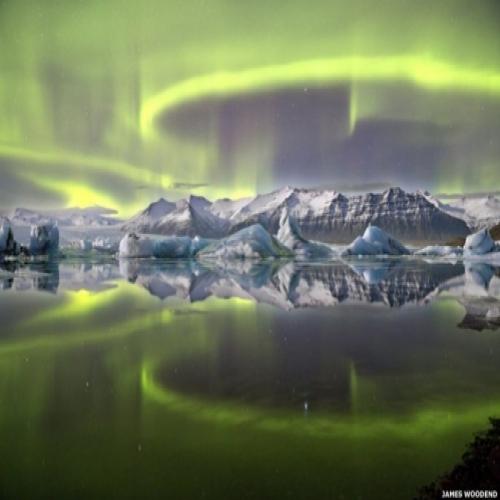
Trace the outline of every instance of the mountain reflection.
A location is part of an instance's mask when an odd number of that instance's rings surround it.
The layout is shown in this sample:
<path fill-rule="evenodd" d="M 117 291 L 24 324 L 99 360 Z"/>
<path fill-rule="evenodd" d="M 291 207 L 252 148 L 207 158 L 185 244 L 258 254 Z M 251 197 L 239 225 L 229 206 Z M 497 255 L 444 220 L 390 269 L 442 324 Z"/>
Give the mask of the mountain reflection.
<path fill-rule="evenodd" d="M 304 307 L 328 307 L 343 303 L 378 303 L 391 307 L 398 307 L 410 303 L 420 303 L 441 284 L 464 273 L 463 265 L 441 264 L 430 264 L 420 261 L 394 261 L 348 264 L 342 262 L 326 263 L 300 263 L 290 262 L 282 264 L 271 262 L 262 263 L 236 262 L 222 266 L 209 267 L 193 262 L 185 262 L 172 265 L 160 265 L 146 261 L 128 261 L 120 261 L 120 271 L 125 278 L 147 289 L 151 294 L 163 299 L 174 296 L 194 302 L 213 296 L 219 298 L 238 297 L 272 305 L 286 310 Z"/>
<path fill-rule="evenodd" d="M 332 307 L 341 304 L 369 304 L 397 308 L 408 304 L 421 305 L 440 297 L 452 297 L 464 306 L 466 313 L 459 327 L 476 330 L 495 329 L 500 326 L 500 268 L 486 263 L 460 263 L 432 262 L 414 259 L 395 260 L 314 262 L 305 263 L 270 261 L 261 262 L 240 261 L 207 264 L 189 260 L 172 262 L 147 260 L 127 260 L 104 262 L 75 262 L 33 263 L 22 265 L 15 263 L 0 263 L 0 289 L 20 291 L 27 290 L 49 291 L 83 289 L 97 291 L 109 288 L 118 280 L 124 279 L 145 289 L 152 295 L 162 300 L 175 298 L 190 302 L 198 302 L 211 298 L 240 298 L 285 309 Z"/>

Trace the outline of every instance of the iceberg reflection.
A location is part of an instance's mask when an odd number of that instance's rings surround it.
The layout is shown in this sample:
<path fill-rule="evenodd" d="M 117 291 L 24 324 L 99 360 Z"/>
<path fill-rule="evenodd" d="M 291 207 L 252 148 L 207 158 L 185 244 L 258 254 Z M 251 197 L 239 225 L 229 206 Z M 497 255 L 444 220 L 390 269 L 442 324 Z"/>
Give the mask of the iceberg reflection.
<path fill-rule="evenodd" d="M 164 261 L 141 259 L 128 259 L 119 261 L 101 262 L 80 261 L 74 262 L 4 263 L 0 264 L 0 289 L 18 291 L 29 290 L 48 291 L 84 289 L 95 291 L 107 289 L 117 281 L 124 279 L 145 289 L 152 295 L 162 300 L 175 299 L 191 302 L 198 302 L 211 298 L 240 298 L 284 309 L 332 307 L 341 304 L 369 304 L 397 308 L 408 304 L 422 305 L 441 297 L 452 297 L 464 306 L 466 314 L 459 326 L 478 330 L 499 328 L 500 324 L 500 267 L 485 263 L 435 262 L 416 259 L 399 259 L 320 262 L 261 261 L 200 262 L 195 260 Z"/>

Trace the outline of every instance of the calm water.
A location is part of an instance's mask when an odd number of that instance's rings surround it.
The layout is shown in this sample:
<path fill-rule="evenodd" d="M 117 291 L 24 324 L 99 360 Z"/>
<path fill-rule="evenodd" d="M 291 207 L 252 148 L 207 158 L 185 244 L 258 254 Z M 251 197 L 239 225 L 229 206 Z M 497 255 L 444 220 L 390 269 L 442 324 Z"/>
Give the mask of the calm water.
<path fill-rule="evenodd" d="M 143 261 L 68 261 L 19 267 L 3 267 L 0 271 L 0 452 L 0 496 L 8 498 L 256 498 L 412 498 L 420 488 L 455 465 L 474 433 L 487 427 L 489 416 L 500 416 L 500 320 L 500 269 L 484 264 L 434 263 L 408 259 L 370 262 L 362 260 L 345 263 L 236 263 L 225 266 Z"/>

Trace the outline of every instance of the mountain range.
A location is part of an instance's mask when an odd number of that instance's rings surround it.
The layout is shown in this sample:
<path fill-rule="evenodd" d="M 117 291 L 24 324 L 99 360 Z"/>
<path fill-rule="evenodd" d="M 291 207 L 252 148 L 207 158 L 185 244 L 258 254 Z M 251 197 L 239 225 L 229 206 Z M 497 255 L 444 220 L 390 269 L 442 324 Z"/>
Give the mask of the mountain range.
<path fill-rule="evenodd" d="M 60 226 L 64 226 L 73 227 L 77 226 L 86 227 L 94 227 L 111 226 L 124 222 L 114 216 L 117 211 L 99 206 L 92 206 L 84 208 L 68 208 L 56 210 L 36 210 L 25 208 L 16 208 L 9 216 L 11 223 L 20 226 L 37 225 L 49 223 L 56 223 Z"/>
<path fill-rule="evenodd" d="M 407 192 L 397 187 L 388 189 L 380 193 L 345 195 L 332 189 L 303 189 L 287 186 L 280 189 L 253 197 L 237 199 L 224 198 L 212 202 L 203 197 L 193 195 L 177 201 L 171 201 L 161 198 L 130 219 L 123 221 L 117 218 L 114 211 L 99 206 L 45 211 L 17 208 L 9 216 L 12 223 L 18 226 L 56 222 L 63 230 L 92 228 L 104 231 L 123 231 L 139 233 L 212 238 L 221 238 L 258 222 L 273 235 L 277 233 L 281 216 L 286 214 L 305 238 L 330 243 L 347 243 L 363 232 L 368 224 L 376 225 L 396 238 L 408 242 L 425 242 L 442 243 L 454 238 L 463 237 L 481 227 L 492 227 L 500 222 L 500 198 L 494 195 L 447 198 L 436 197 L 426 192 Z"/>
<path fill-rule="evenodd" d="M 131 232 L 172 235 L 202 236 L 208 238 L 219 238 L 254 224 L 259 223 L 272 234 L 276 234 L 282 214 L 286 213 L 292 218 L 305 238 L 330 243 L 347 243 L 364 231 L 368 224 L 374 224 L 397 238 L 407 241 L 427 241 L 440 242 L 458 236 L 466 236 L 471 231 L 464 220 L 449 213 L 427 193 L 408 193 L 399 188 L 391 188 L 381 193 L 369 193 L 362 195 L 347 196 L 332 190 L 310 189 L 300 189 L 287 186 L 269 193 L 238 200 L 223 199 L 212 202 L 202 197 L 194 196 L 173 203 L 162 198 L 125 223 L 122 229 Z"/>

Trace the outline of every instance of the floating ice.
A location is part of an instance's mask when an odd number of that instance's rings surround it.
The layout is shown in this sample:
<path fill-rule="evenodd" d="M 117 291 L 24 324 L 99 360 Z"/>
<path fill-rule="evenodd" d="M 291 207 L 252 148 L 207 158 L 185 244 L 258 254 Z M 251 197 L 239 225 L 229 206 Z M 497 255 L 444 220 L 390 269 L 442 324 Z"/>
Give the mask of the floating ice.
<path fill-rule="evenodd" d="M 472 234 L 467 237 L 464 246 L 464 256 L 483 255 L 496 250 L 495 243 L 487 229 L 484 229 Z"/>
<path fill-rule="evenodd" d="M 333 251 L 328 245 L 309 241 L 302 236 L 295 220 L 290 215 L 287 210 L 283 210 L 280 219 L 278 232 L 276 236 L 278 241 L 293 251 L 296 257 L 307 258 L 325 258 L 333 255 Z"/>
<path fill-rule="evenodd" d="M 129 233 L 124 236 L 119 245 L 119 256 L 127 258 L 145 258 L 149 257 L 162 258 L 190 258 L 196 256 L 197 253 L 208 245 L 212 241 L 197 237 L 192 239 L 186 236 L 175 236 L 161 237 L 137 235 L 134 233 Z"/>
<path fill-rule="evenodd" d="M 283 257 L 293 257 L 293 252 L 282 244 L 265 230 L 259 223 L 245 228 L 227 237 L 212 243 L 199 252 L 200 257 L 231 259 L 258 258 Z"/>
<path fill-rule="evenodd" d="M 463 255 L 463 250 L 461 247 L 451 246 L 443 246 L 436 245 L 432 246 L 428 246 L 416 251 L 415 255 L 429 256 L 440 257 L 459 257 Z"/>
<path fill-rule="evenodd" d="M 92 249 L 92 242 L 89 240 L 83 239 L 78 241 L 78 248 L 83 251 L 91 251 Z"/>
<path fill-rule="evenodd" d="M 99 252 L 114 253 L 118 251 L 119 243 L 109 238 L 104 238 L 98 237 L 93 240 L 91 245 L 93 249 Z"/>
<path fill-rule="evenodd" d="M 11 225 L 10 221 L 6 218 L 0 218 L 0 254 L 12 255 L 17 253 L 18 249 L 17 243 L 15 242 Z"/>
<path fill-rule="evenodd" d="M 351 255 L 406 255 L 410 253 L 408 249 L 398 241 L 376 226 L 369 225 L 362 236 L 357 238 L 343 251 L 342 255 L 346 256 Z"/>
<path fill-rule="evenodd" d="M 59 230 L 56 224 L 50 223 L 37 225 L 31 225 L 29 249 L 30 254 L 34 256 L 43 255 L 52 255 L 56 254 L 59 248 Z"/>
<path fill-rule="evenodd" d="M 119 244 L 119 256 L 126 258 L 147 258 L 153 256 L 153 249 L 154 243 L 152 239 L 148 237 L 139 236 L 134 233 L 127 233 L 122 239 Z"/>

